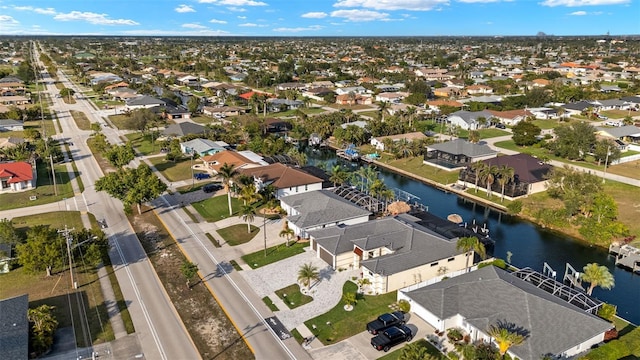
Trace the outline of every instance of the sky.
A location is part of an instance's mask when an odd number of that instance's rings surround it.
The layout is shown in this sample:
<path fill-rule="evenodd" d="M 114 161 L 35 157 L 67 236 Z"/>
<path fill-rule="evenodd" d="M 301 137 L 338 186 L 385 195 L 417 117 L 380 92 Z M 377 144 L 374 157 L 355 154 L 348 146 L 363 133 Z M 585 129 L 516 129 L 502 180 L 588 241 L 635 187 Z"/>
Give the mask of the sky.
<path fill-rule="evenodd" d="M 640 35 L 640 0 L 176 0 L 0 0 L 0 35 L 61 35 L 184 36 L 489 36 L 536 35 L 539 31 L 551 35 Z"/>

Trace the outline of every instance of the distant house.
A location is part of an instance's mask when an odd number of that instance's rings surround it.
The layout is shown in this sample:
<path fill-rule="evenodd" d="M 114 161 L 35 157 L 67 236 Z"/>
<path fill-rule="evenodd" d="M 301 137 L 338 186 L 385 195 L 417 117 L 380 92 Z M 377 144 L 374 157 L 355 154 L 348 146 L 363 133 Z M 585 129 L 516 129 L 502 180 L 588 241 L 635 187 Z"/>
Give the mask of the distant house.
<path fill-rule="evenodd" d="M 219 172 L 220 168 L 226 164 L 229 165 L 233 165 L 235 169 L 240 170 L 238 169 L 267 165 L 263 162 L 257 162 L 242 154 L 231 150 L 224 150 L 211 155 L 201 157 L 200 160 L 204 162 L 206 169 L 216 174 Z"/>
<path fill-rule="evenodd" d="M 470 95 L 486 95 L 493 94 L 493 88 L 490 87 L 485 85 L 472 85 L 465 88 L 466 92 Z"/>
<path fill-rule="evenodd" d="M 514 170 L 514 176 L 505 185 L 505 196 L 512 198 L 541 192 L 546 190 L 547 176 L 554 166 L 543 162 L 527 154 L 521 153 L 507 156 L 500 156 L 481 161 L 489 166 L 495 166 L 499 168 L 505 166 Z M 475 187 L 475 171 L 468 166 L 460 172 L 458 183 L 464 186 Z M 498 195 L 501 194 L 502 188 L 498 181 L 494 181 L 491 187 L 491 191 Z M 482 181 L 478 181 L 480 188 L 486 188 Z"/>
<path fill-rule="evenodd" d="M 423 140 L 428 138 L 424 133 L 420 132 L 413 132 L 409 133 L 386 136 L 371 138 L 370 143 L 373 146 L 378 150 L 385 151 L 385 144 L 386 139 L 390 139 L 393 143 L 403 140 L 410 142 L 417 140 Z"/>
<path fill-rule="evenodd" d="M 623 142 L 627 144 L 630 143 L 640 144 L 640 127 L 632 125 L 625 125 L 627 126 L 615 127 L 611 128 L 601 127 L 596 127 L 596 136 L 601 137 Z M 624 149 L 626 151 L 626 145 Z"/>
<path fill-rule="evenodd" d="M 156 107 L 151 108 L 164 118 L 173 120 L 180 119 L 191 119 L 191 112 L 183 106 L 174 106 L 169 104 L 165 104 L 167 105 Z"/>
<path fill-rule="evenodd" d="M 336 94 L 338 95 L 342 95 L 351 93 L 363 95 L 366 94 L 371 94 L 372 92 L 366 88 L 362 86 L 353 86 L 351 87 L 340 87 L 335 90 Z"/>
<path fill-rule="evenodd" d="M 128 110 L 132 110 L 144 108 L 150 108 L 160 106 L 165 106 L 168 104 L 164 100 L 149 96 L 145 95 L 144 95 L 128 99 L 125 104 L 125 106 Z"/>
<path fill-rule="evenodd" d="M 299 100 L 292 100 L 286 99 L 272 98 L 267 100 L 267 104 L 268 104 L 267 108 L 269 112 L 276 112 L 283 111 L 292 110 L 300 108 L 304 106 L 304 102 Z"/>
<path fill-rule="evenodd" d="M 203 109 L 203 114 L 209 116 L 223 117 L 230 116 L 236 116 L 244 114 L 246 111 L 246 109 L 242 107 L 232 106 L 225 106 L 215 107 L 205 106 Z"/>
<path fill-rule="evenodd" d="M 373 98 L 368 95 L 352 94 L 354 95 L 348 94 L 344 94 L 336 96 L 336 104 L 345 105 L 361 105 L 359 104 L 369 105 L 373 103 Z"/>
<path fill-rule="evenodd" d="M 275 118 L 266 118 L 263 123 L 264 131 L 268 133 L 279 134 L 288 132 L 292 130 L 293 126 L 290 121 L 285 120 L 287 119 Z"/>
<path fill-rule="evenodd" d="M 180 122 L 182 123 L 172 124 L 165 128 L 162 135 L 169 137 L 180 137 L 191 134 L 204 134 L 206 131 L 206 127 L 195 123 L 189 122 Z"/>
<path fill-rule="evenodd" d="M 311 231 L 330 227 L 352 225 L 367 222 L 371 213 L 328 190 L 317 190 L 298 194 L 285 196 L 280 198 L 281 208 L 287 212 L 288 227 L 294 231 L 295 235 L 306 239 Z"/>
<path fill-rule="evenodd" d="M 492 118 L 499 120 L 503 124 L 512 126 L 517 124 L 521 121 L 526 119 L 534 114 L 527 109 L 517 109 L 515 110 L 500 111 L 490 110 L 486 110 L 492 114 Z"/>
<path fill-rule="evenodd" d="M 25 360 L 29 359 L 29 322 L 27 316 L 29 304 L 28 295 L 24 294 L 16 297 L 0 299 L 0 336 L 0 353 L 4 359 L 19 360 Z"/>
<path fill-rule="evenodd" d="M 544 355 L 549 355 L 553 358 L 567 359 L 588 350 L 593 346 L 602 342 L 605 334 L 613 325 L 582 309 L 512 274 L 493 266 L 489 266 L 408 292 L 398 291 L 398 300 L 408 300 L 412 306 L 410 311 L 440 332 L 452 328 L 458 328 L 468 335 L 472 343 L 480 341 L 491 344 L 494 340 L 487 333 L 487 329 L 500 323 L 521 330 L 527 335 L 522 345 L 509 348 L 508 353 L 510 357 L 525 360 L 538 360 Z"/>
<path fill-rule="evenodd" d="M 5 149 L 15 147 L 25 142 L 23 138 L 11 137 L 6 138 L 2 137 L 1 139 L 0 137 L 0 149 Z"/>
<path fill-rule="evenodd" d="M 325 96 L 331 94 L 335 94 L 334 91 L 326 87 L 313 87 L 315 88 L 310 88 L 302 93 L 302 95 L 308 97 L 308 98 L 320 101 L 324 99 Z"/>
<path fill-rule="evenodd" d="M 31 101 L 29 98 L 21 95 L 12 95 L 10 96 L 0 96 L 0 104 L 5 105 L 25 105 L 30 103 Z"/>
<path fill-rule="evenodd" d="M 407 215 L 388 217 L 346 226 L 331 227 L 310 231 L 311 245 L 319 257 L 336 269 L 361 269 L 362 277 L 369 280 L 373 289 L 376 294 L 386 293 L 451 272 L 463 270 L 467 263 L 467 257 L 473 256 L 473 252 L 461 253 L 456 247 L 457 239 L 447 239 L 414 222 L 414 218 Z"/>
<path fill-rule="evenodd" d="M 304 83 L 293 82 L 289 83 L 282 83 L 277 85 L 276 88 L 278 91 L 293 90 L 299 91 L 303 91 L 308 86 Z"/>
<path fill-rule="evenodd" d="M 563 105 L 562 106 L 567 114 L 572 115 L 579 115 L 586 111 L 586 110 L 590 108 L 594 110 L 595 111 L 597 110 L 598 106 L 586 101 L 580 101 L 578 102 L 570 103 Z"/>
<path fill-rule="evenodd" d="M 396 103 L 400 103 L 407 95 L 406 93 L 390 92 L 384 92 L 375 96 L 376 100 L 377 101 L 381 102 Z"/>
<path fill-rule="evenodd" d="M 32 167 L 30 163 L 21 161 L 22 162 L 8 162 L 0 163 L 0 193 L 7 192 L 13 192 L 29 190 L 36 187 L 36 171 Z"/>
<path fill-rule="evenodd" d="M 484 160 L 496 157 L 498 152 L 492 149 L 487 144 L 477 144 L 471 143 L 463 139 L 458 139 L 450 141 L 427 146 L 427 152 L 424 156 L 423 163 L 429 165 L 438 167 L 450 171 L 466 167 L 473 162 Z"/>
<path fill-rule="evenodd" d="M 553 108 L 545 107 L 539 107 L 537 108 L 529 108 L 528 111 L 537 119 L 558 119 L 560 116 L 557 110 Z"/>
<path fill-rule="evenodd" d="M 469 111 L 461 110 L 462 111 L 457 111 L 448 115 L 447 119 L 449 123 L 462 129 L 467 130 L 475 130 L 486 127 L 489 123 L 490 118 L 494 115 L 492 113 L 486 110 L 473 112 Z M 484 119 L 484 122 L 481 120 Z"/>
<path fill-rule="evenodd" d="M 206 139 L 197 138 L 186 142 L 180 143 L 182 153 L 187 154 L 196 154 L 202 157 L 207 155 L 211 155 L 225 150 L 228 145 L 227 143 L 220 141 L 214 141 Z"/>
<path fill-rule="evenodd" d="M 278 199 L 285 196 L 322 189 L 322 179 L 315 177 L 300 170 L 280 163 L 276 163 L 265 166 L 245 169 L 239 169 L 239 173 L 253 177 L 257 189 L 259 190 L 268 185 L 273 185 L 276 190 L 275 197 Z"/>
<path fill-rule="evenodd" d="M 0 132 L 7 131 L 23 131 L 24 129 L 24 123 L 21 121 L 10 119 L 0 119 Z"/>

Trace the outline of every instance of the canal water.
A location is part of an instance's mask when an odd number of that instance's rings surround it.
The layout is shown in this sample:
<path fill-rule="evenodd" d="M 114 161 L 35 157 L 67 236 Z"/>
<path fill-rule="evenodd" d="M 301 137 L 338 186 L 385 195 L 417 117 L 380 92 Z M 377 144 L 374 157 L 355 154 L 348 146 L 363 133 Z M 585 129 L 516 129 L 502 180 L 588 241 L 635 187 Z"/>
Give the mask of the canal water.
<path fill-rule="evenodd" d="M 537 225 L 493 210 L 489 208 L 458 196 L 435 188 L 409 178 L 378 168 L 379 176 L 388 187 L 401 189 L 420 198 L 419 202 L 427 206 L 430 212 L 443 218 L 453 213 L 459 214 L 468 223 L 486 224 L 490 231 L 491 238 L 495 240 L 494 256 L 506 259 L 508 250 L 512 253 L 511 262 L 516 267 L 529 267 L 542 273 L 544 262 L 548 263 L 557 273 L 556 279 L 561 282 L 567 262 L 580 272 L 585 264 L 594 262 L 608 267 L 615 277 L 615 287 L 610 290 L 595 288 L 592 296 L 618 306 L 618 315 L 635 324 L 640 325 L 640 276 L 615 266 L 613 257 L 605 249 L 589 246 L 560 234 L 552 232 Z M 333 151 L 307 151 L 308 164 L 324 167 L 328 170 L 338 161 Z M 354 163 L 344 163 L 340 160 L 341 165 L 355 171 L 360 166 Z"/>

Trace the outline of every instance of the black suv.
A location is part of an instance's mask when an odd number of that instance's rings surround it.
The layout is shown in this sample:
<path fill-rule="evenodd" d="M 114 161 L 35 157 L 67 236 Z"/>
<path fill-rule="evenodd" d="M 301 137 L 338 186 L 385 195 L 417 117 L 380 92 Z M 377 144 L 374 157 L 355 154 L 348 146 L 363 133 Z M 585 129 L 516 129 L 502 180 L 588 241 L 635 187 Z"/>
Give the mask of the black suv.
<path fill-rule="evenodd" d="M 377 350 L 386 352 L 393 346 L 398 344 L 402 342 L 409 342 L 413 337 L 412 331 L 407 326 L 403 325 L 393 326 L 383 331 L 376 336 L 371 339 L 371 345 Z"/>
<path fill-rule="evenodd" d="M 396 311 L 392 313 L 387 313 L 380 315 L 377 319 L 372 321 L 368 323 L 366 327 L 368 332 L 375 336 L 378 332 L 395 325 L 404 325 L 404 313 L 400 311 Z"/>
<path fill-rule="evenodd" d="M 209 184 L 205 185 L 202 189 L 205 193 L 209 193 L 217 191 L 222 189 L 222 186 L 219 184 L 212 183 L 214 184 Z"/>

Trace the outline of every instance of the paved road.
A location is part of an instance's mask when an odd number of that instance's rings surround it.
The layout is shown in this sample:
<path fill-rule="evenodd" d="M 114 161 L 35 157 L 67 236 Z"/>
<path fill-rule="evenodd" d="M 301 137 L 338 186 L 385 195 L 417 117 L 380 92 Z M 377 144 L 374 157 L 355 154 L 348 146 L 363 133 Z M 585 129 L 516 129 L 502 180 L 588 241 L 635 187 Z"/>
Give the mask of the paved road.
<path fill-rule="evenodd" d="M 74 105 L 67 105 L 60 99 L 52 96 L 53 103 L 52 110 L 56 112 L 63 131 L 62 137 L 71 140 L 74 144 L 71 150 L 86 191 L 79 197 L 75 198 L 74 204 L 78 210 L 91 212 L 99 219 L 105 219 L 109 227 L 105 231 L 109 237 L 112 247 L 109 254 L 124 297 L 129 309 L 145 358 L 150 359 L 197 359 L 201 358 L 165 291 L 134 232 L 122 211 L 122 204 L 103 192 L 96 192 L 93 184 L 103 174 L 85 142 L 91 132 L 78 129 L 68 110 L 72 109 L 85 112 L 91 122 L 105 122 L 86 100 L 80 100 Z M 66 87 L 73 87 L 63 73 L 59 72 L 58 77 Z M 57 94 L 58 91 L 53 84 L 47 84 L 49 94 Z M 118 138 L 115 132 L 106 134 L 112 143 Z"/>

